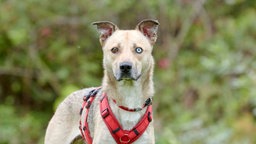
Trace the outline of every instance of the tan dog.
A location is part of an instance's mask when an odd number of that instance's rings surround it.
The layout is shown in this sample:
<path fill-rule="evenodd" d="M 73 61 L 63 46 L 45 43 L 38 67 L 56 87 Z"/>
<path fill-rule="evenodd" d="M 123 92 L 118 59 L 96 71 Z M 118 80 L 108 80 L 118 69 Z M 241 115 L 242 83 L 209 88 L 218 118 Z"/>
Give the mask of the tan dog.
<path fill-rule="evenodd" d="M 102 95 L 106 94 L 111 109 L 115 117 L 120 124 L 123 130 L 132 130 L 137 123 L 139 123 L 147 111 L 147 108 L 143 106 L 148 99 L 153 97 L 154 91 L 152 78 L 153 74 L 154 62 L 152 55 L 153 44 L 154 44 L 157 38 L 157 31 L 159 23 L 155 20 L 144 20 L 137 25 L 135 30 L 119 30 L 117 26 L 110 22 L 97 22 L 93 24 L 97 26 L 97 28 L 100 34 L 100 43 L 101 43 L 104 55 L 103 61 L 104 71 L 102 86 L 90 107 L 87 121 L 89 128 L 91 138 L 95 144 L 129 143 L 130 140 L 125 142 L 120 139 L 120 143 L 112 137 L 111 132 L 105 123 L 101 113 L 100 106 Z M 83 97 L 89 93 L 94 88 L 90 88 L 77 91 L 68 96 L 58 107 L 47 128 L 45 139 L 45 144 L 67 144 L 72 142 L 77 136 L 81 135 L 79 128 L 79 123 L 80 117 L 79 112 L 83 102 Z M 150 144 L 155 143 L 153 123 L 151 122 L 146 128 L 146 129 L 137 140 L 132 143 L 145 144 Z M 82 111 L 81 119 L 82 121 L 82 126 L 85 124 L 84 119 L 85 111 Z M 121 108 L 136 110 L 132 112 Z M 138 134 L 137 130 L 133 133 Z"/>

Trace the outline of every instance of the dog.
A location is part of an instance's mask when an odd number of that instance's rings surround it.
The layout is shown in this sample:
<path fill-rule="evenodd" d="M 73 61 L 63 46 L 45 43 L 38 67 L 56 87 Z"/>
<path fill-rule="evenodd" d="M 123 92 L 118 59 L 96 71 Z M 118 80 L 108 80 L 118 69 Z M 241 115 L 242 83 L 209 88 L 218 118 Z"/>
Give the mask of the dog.
<path fill-rule="evenodd" d="M 155 144 L 154 130 L 152 118 L 152 114 L 151 99 L 154 94 L 153 78 L 154 60 L 152 54 L 153 46 L 157 39 L 157 32 L 159 24 L 158 20 L 147 19 L 138 23 L 134 30 L 120 30 L 114 23 L 107 21 L 101 21 L 93 23 L 97 28 L 100 35 L 100 42 L 103 52 L 103 59 L 104 75 L 101 87 L 86 88 L 72 93 L 59 105 L 54 115 L 50 121 L 47 128 L 45 138 L 45 144 L 67 144 L 71 143 L 80 136 L 88 143 L 101 144 L 127 143 L 150 144 Z"/>

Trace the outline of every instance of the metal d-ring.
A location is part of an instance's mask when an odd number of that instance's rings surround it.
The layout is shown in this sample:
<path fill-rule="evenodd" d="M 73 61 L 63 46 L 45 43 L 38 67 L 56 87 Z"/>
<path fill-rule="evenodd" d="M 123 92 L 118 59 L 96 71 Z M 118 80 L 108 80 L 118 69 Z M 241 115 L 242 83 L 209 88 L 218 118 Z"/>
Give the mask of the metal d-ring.
<path fill-rule="evenodd" d="M 129 134 L 125 134 L 121 137 L 120 137 L 119 141 L 122 143 L 129 143 L 131 139 L 130 138 L 128 135 Z M 129 140 L 123 140 L 123 138 L 125 138 Z"/>

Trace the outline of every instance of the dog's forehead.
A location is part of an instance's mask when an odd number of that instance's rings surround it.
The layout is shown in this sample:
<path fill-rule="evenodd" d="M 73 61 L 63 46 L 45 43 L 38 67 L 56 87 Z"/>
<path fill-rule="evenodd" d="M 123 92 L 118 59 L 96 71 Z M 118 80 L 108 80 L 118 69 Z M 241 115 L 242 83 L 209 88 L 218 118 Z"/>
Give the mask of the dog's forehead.
<path fill-rule="evenodd" d="M 127 45 L 125 44 L 135 44 L 151 47 L 149 40 L 139 31 L 137 30 L 116 30 L 118 31 L 114 32 L 112 36 L 110 37 L 109 38 L 106 44 L 106 45 L 116 43 L 123 44 Z"/>

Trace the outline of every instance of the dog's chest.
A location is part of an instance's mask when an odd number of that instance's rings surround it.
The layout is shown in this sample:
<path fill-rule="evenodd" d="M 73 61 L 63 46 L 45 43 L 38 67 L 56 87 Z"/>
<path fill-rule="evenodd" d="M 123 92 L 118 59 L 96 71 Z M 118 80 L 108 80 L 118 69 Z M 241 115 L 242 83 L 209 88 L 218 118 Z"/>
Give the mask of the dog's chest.
<path fill-rule="evenodd" d="M 145 112 L 146 108 L 145 110 L 142 110 L 138 112 L 131 112 L 123 110 L 119 108 L 118 107 L 118 106 L 112 103 L 110 103 L 110 105 L 115 116 L 123 128 L 125 130 L 129 130 L 133 128 L 140 120 L 142 116 Z"/>

